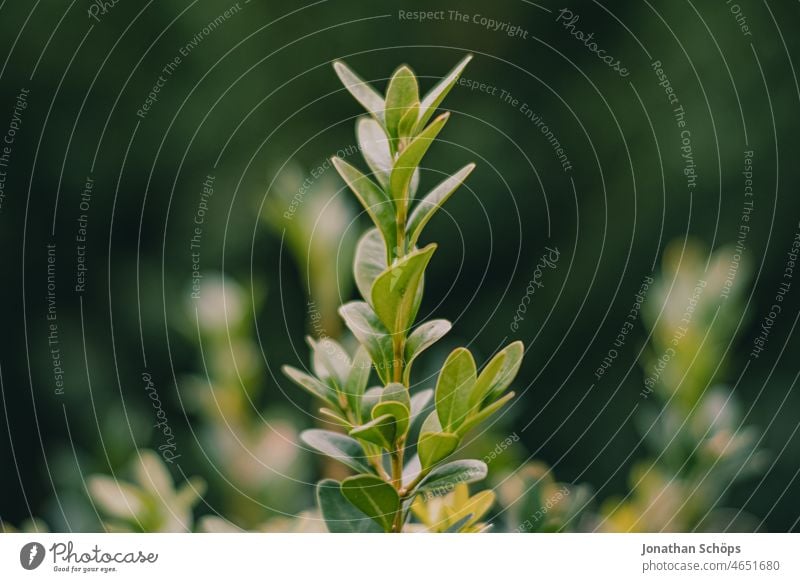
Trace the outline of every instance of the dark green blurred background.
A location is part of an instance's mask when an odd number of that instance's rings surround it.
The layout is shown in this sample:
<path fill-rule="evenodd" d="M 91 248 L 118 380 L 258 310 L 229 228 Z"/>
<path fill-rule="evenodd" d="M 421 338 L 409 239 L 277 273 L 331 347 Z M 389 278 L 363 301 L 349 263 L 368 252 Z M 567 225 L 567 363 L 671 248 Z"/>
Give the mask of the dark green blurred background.
<path fill-rule="evenodd" d="M 464 77 L 508 91 L 520 105 L 458 85 L 445 102 L 453 117 L 426 161 L 423 188 L 474 159 L 479 167 L 425 234 L 439 243 L 421 313 L 454 320 L 450 344 L 467 343 L 483 359 L 505 340 L 522 339 L 530 349 L 516 385 L 520 394 L 504 429 L 518 432 L 530 454 L 551 464 L 560 480 L 589 482 L 600 500 L 626 491 L 627 468 L 640 454 L 635 426 L 627 422 L 599 458 L 595 458 L 639 401 L 643 375 L 635 360 L 647 334 L 640 324 L 608 375 L 595 383 L 594 371 L 612 343 L 644 276 L 652 274 L 668 241 L 694 236 L 713 249 L 736 241 L 743 200 L 743 151 L 754 150 L 755 199 L 745 254 L 753 278 L 747 293 L 747 313 L 730 356 L 728 377 L 737 378 L 776 292 L 800 218 L 797 57 L 800 7 L 796 2 L 739 2 L 752 35 L 745 35 L 725 1 L 572 3 L 581 28 L 631 71 L 622 79 L 554 21 L 561 6 L 550 2 L 362 2 L 334 0 L 311 4 L 240 1 L 240 9 L 182 58 L 144 119 L 136 115 L 166 64 L 233 2 L 119 2 L 96 21 L 86 15 L 91 3 L 8 1 L 0 9 L 0 133 L 8 127 L 20 88 L 31 90 L 13 149 L 0 217 L 3 429 L 0 433 L 0 517 L 13 523 L 37 514 L 57 530 L 95 528 L 68 508 L 81 505 L 81 475 L 119 468 L 136 448 L 156 445 L 140 377 L 146 368 L 156 381 L 182 450 L 181 471 L 206 476 L 213 472 L 191 429 L 197 421 L 181 401 L 180 375 L 201 369 L 186 310 L 192 270 L 189 240 L 203 182 L 210 173 L 217 177 L 202 240 L 202 271 L 220 271 L 266 295 L 254 312 L 267 372 L 258 406 L 309 427 L 309 402 L 277 372 L 280 364 L 306 364 L 307 314 L 302 274 L 258 215 L 276 171 L 289 160 L 311 169 L 354 140 L 353 123 L 360 110 L 332 73 L 331 61 L 340 57 L 381 89 L 397 64 L 410 63 L 426 89 L 469 51 L 475 56 Z M 762 356 L 752 362 L 734 391 L 776 462 L 764 478 L 736 483 L 727 502 L 762 519 L 766 530 L 796 529 L 800 444 L 796 317 L 800 303 L 800 288 L 792 288 Z M 47 244 L 57 244 L 57 309 L 65 381 L 64 395 L 55 395 L 47 337 Z M 694 193 L 687 192 L 679 131 L 650 63 L 660 59 L 686 112 L 699 181 Z M 74 293 L 75 236 L 81 192 L 90 174 L 95 184 L 89 212 L 86 291 Z M 517 333 L 509 326 L 545 246 L 558 247 L 562 258 L 544 279 Z M 543 133 L 519 110 L 522 102 L 542 116 L 567 153 L 573 168 L 565 173 Z M 470 16 L 469 21 L 401 21 L 397 10 L 457 10 Z M 520 26 L 528 38 L 512 37 L 471 22 L 475 13 Z M 309 486 L 279 509 L 292 513 L 313 504 Z M 214 484 L 207 497 L 211 507 L 230 492 Z M 369 221 L 361 215 L 354 229 L 365 229 Z"/>

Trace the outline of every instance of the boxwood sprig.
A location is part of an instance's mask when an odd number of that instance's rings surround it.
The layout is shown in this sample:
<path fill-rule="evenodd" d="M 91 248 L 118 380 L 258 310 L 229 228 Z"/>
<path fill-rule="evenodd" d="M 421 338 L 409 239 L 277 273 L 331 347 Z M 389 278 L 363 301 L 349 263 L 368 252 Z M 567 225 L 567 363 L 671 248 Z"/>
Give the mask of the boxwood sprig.
<path fill-rule="evenodd" d="M 312 354 L 311 374 L 286 365 L 283 372 L 293 381 L 325 404 L 319 412 L 347 433 L 318 429 L 306 430 L 300 437 L 312 448 L 344 464 L 357 473 L 339 482 L 327 478 L 317 484 L 317 497 L 323 518 L 331 532 L 403 532 L 415 496 L 444 491 L 483 479 L 489 468 L 480 460 L 450 460 L 467 432 L 506 405 L 515 394 L 507 391 L 519 369 L 525 348 L 517 341 L 496 354 L 479 372 L 470 350 L 458 347 L 448 356 L 438 376 L 436 388 L 410 393 L 411 368 L 417 357 L 451 330 L 450 322 L 440 319 L 417 323 L 426 273 L 438 245 L 434 243 L 419 247 L 420 236 L 434 215 L 467 178 L 476 165 L 467 164 L 417 200 L 421 161 L 449 120 L 449 113 L 435 113 L 472 57 L 467 56 L 422 98 L 415 73 L 405 64 L 393 73 L 384 97 L 342 62 L 334 62 L 334 68 L 345 87 L 368 112 L 356 121 L 356 137 L 368 169 L 366 173 L 344 159 L 334 156 L 333 165 L 374 223 L 358 242 L 353 273 L 362 300 L 345 303 L 338 311 L 360 345 L 352 356 L 333 339 L 309 340 Z M 369 388 L 373 368 L 381 384 Z"/>

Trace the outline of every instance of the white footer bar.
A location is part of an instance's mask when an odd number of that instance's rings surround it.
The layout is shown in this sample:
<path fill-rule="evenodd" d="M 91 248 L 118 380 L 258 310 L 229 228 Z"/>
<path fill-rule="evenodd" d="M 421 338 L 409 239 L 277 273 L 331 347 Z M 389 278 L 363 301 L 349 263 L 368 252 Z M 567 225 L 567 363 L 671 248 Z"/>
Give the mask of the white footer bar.
<path fill-rule="evenodd" d="M 345 582 L 372 579 L 382 582 L 404 582 L 445 580 L 498 582 L 502 580 L 627 580 L 800 581 L 800 534 L 435 534 L 375 535 L 287 534 L 0 534 L 0 580 L 112 580 L 116 581 L 167 580 L 167 576 L 181 576 L 187 582 L 214 580 L 225 582 L 287 580 Z"/>

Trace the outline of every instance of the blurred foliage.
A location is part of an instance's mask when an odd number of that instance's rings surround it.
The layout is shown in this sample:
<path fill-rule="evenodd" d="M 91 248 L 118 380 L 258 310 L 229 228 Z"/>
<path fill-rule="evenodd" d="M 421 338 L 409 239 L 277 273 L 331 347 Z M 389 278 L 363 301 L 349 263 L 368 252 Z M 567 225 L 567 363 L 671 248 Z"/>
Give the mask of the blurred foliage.
<path fill-rule="evenodd" d="M 341 0 L 292 7 L 254 0 L 184 57 L 145 120 L 135 115 L 165 65 L 227 6 L 202 0 L 192 5 L 119 3 L 96 24 L 81 5 L 5 2 L 1 14 L 0 127 L 6 127 L 21 87 L 31 91 L 8 171 L 0 224 L 6 284 L 0 287 L 4 330 L 0 362 L 4 430 L 0 430 L 0 523 L 41 530 L 40 515 L 54 531 L 91 531 L 103 527 L 85 495 L 84 476 L 111 473 L 126 482 L 134 451 L 162 444 L 141 373 L 151 374 L 182 456 L 170 470 L 176 482 L 201 474 L 210 487 L 193 512 L 239 527 L 259 529 L 314 505 L 305 485 L 330 471 L 312 464 L 293 435 L 314 424 L 308 404 L 275 369 L 276 363 L 305 361 L 304 335 L 314 332 L 308 293 L 318 305 L 327 335 L 339 337 L 329 303 L 353 297 L 348 280 L 327 285 L 348 249 L 330 246 L 328 214 L 356 232 L 369 220 L 332 202 L 309 202 L 309 222 L 279 225 L 299 185 L 344 144 L 356 144 L 351 122 L 359 112 L 329 68 L 333 59 L 346 59 L 368 79 L 384 88 L 387 66 L 406 60 L 426 84 L 466 51 L 476 55 L 468 78 L 499 88 L 497 96 L 458 85 L 448 97 L 454 119 L 428 166 L 450 170 L 470 151 L 480 159 L 466 192 L 431 222 L 443 244 L 434 260 L 443 277 L 428 282 L 420 316 L 436 313 L 457 323 L 454 334 L 415 366 L 419 389 L 431 387 L 434 372 L 452 346 L 465 343 L 483 361 L 507 338 L 529 345 L 516 404 L 468 454 L 479 458 L 514 430 L 521 441 L 490 464 L 511 472 L 529 456 L 547 464 L 562 482 L 589 484 L 595 500 L 566 529 L 665 529 L 737 523 L 770 531 L 798 529 L 797 365 L 790 358 L 800 347 L 792 325 L 800 297 L 793 287 L 760 358 L 747 358 L 782 276 L 799 215 L 796 115 L 800 99 L 794 74 L 800 41 L 791 31 L 800 7 L 775 1 L 745 7 L 753 38 L 747 40 L 723 6 L 677 3 L 580 4 L 581 23 L 632 71 L 625 81 L 596 65 L 597 58 L 552 22 L 554 16 L 524 1 L 494 5 L 466 0 L 457 9 L 515 23 L 530 32 L 526 40 L 451 20 L 419 23 L 398 20 L 397 9 L 454 9 L 438 0 L 370 4 Z M 658 317 L 674 276 L 692 290 L 700 274 L 676 266 L 707 263 L 706 250 L 680 253 L 689 239 L 715 250 L 736 243 L 741 212 L 743 150 L 753 149 L 756 197 L 744 254 L 751 278 L 736 299 L 693 319 L 727 332 L 684 341 L 645 403 L 639 394 L 675 330 Z M 192 266 L 189 245 L 203 181 L 210 172 L 216 176 L 202 237 L 202 266 L 209 296 L 219 281 L 243 296 L 241 324 L 230 335 L 201 327 L 186 305 Z M 653 301 L 614 365 L 599 383 L 593 375 L 630 308 L 632 298 L 671 242 L 661 298 Z M 661 61 L 688 115 L 700 179 L 695 192 L 688 193 L 672 109 L 651 68 L 653 60 Z M 46 243 L 57 244 L 57 305 L 66 392 L 54 396 L 47 338 Z M 75 294 L 75 223 L 87 174 L 97 184 L 89 212 L 88 285 L 84 294 Z M 508 327 L 547 245 L 562 252 L 557 268 L 548 272 L 516 333 Z M 500 88 L 542 116 L 567 151 L 575 172 L 566 176 L 546 139 L 521 111 L 498 96 Z M 770 451 L 770 464 L 757 479 L 738 478 L 719 490 L 754 448 L 748 472 Z M 315 186 L 342 199 L 342 187 L 325 173 Z M 495 531 L 512 502 L 497 489 Z M 696 511 L 706 498 L 724 503 L 715 517 Z M 426 169 L 420 177 L 423 192 L 443 177 Z M 293 241 L 314 232 L 314 253 Z M 657 517 L 647 497 L 674 508 Z M 235 424 L 225 428 L 214 395 Z M 509 521 L 512 531 L 542 507 Z M 285 468 L 284 477 L 262 469 L 262 463 Z M 688 297 L 669 303 L 680 316 Z"/>
<path fill-rule="evenodd" d="M 643 438 L 653 458 L 635 463 L 630 476 L 630 491 L 623 500 L 609 499 L 603 505 L 604 518 L 599 527 L 613 531 L 660 531 L 731 530 L 752 531 L 759 521 L 745 512 L 725 509 L 724 500 L 734 482 L 755 474 L 766 466 L 766 454 L 757 448 L 762 436 L 755 427 L 745 424 L 735 393 L 722 383 L 727 371 L 727 360 L 737 328 L 743 320 L 743 298 L 749 282 L 748 268 L 732 261 L 733 248 L 721 248 L 711 255 L 698 243 L 675 242 L 665 252 L 662 272 L 645 307 L 644 315 L 651 332 L 651 349 L 644 370 L 647 374 L 642 394 L 653 400 L 642 407 L 638 420 Z"/>

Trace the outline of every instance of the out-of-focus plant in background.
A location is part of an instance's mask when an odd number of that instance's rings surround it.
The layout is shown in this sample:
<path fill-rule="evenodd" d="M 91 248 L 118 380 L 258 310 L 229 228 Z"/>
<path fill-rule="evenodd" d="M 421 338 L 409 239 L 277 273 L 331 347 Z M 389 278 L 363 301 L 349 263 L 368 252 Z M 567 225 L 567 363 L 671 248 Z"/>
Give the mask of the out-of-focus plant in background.
<path fill-rule="evenodd" d="M 728 356 L 733 350 L 739 328 L 744 325 L 744 300 L 749 289 L 750 271 L 729 246 L 710 253 L 695 241 L 676 241 L 665 251 L 661 275 L 656 279 L 643 315 L 650 334 L 650 342 L 643 360 L 644 381 L 641 395 L 646 399 L 636 420 L 650 456 L 634 464 L 630 476 L 631 491 L 622 499 L 609 499 L 604 504 L 600 528 L 613 531 L 655 531 L 734 530 L 753 531 L 758 521 L 746 513 L 725 506 L 726 495 L 735 482 L 751 476 L 765 465 L 766 453 L 757 448 L 762 435 L 743 417 L 735 385 L 728 384 Z"/>

